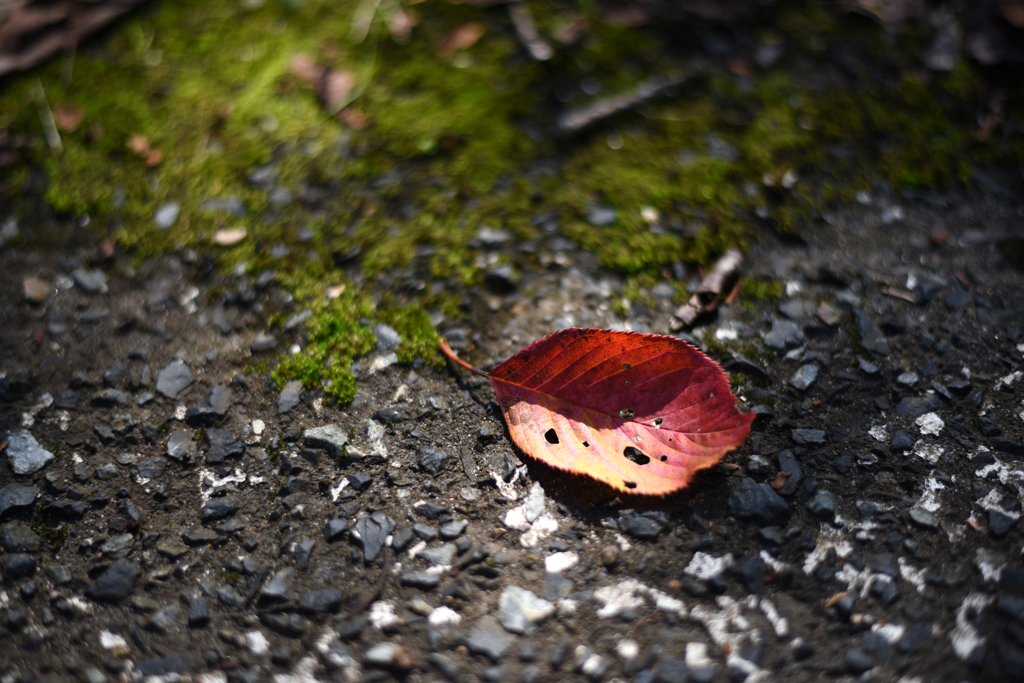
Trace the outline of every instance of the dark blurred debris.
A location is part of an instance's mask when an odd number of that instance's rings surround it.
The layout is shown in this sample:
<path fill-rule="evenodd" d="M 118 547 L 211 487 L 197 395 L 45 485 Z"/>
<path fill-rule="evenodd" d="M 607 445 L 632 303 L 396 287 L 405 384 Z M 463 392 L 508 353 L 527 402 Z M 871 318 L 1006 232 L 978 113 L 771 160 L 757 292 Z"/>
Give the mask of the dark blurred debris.
<path fill-rule="evenodd" d="M 714 311 L 724 300 L 738 281 L 740 268 L 743 260 L 743 254 L 737 249 L 733 248 L 726 251 L 705 276 L 697 290 L 691 297 L 688 302 L 678 309 L 675 314 L 686 326 L 691 325 L 702 314 Z"/>
<path fill-rule="evenodd" d="M 544 40 L 539 31 L 527 4 L 523 2 L 514 2 L 509 7 L 510 15 L 517 34 L 520 40 L 528 50 L 532 58 L 538 61 L 548 61 L 554 54 L 552 47 Z"/>
<path fill-rule="evenodd" d="M 703 72 L 704 68 L 698 66 L 689 68 L 667 75 L 654 77 L 644 81 L 628 92 L 601 98 L 583 107 L 565 112 L 557 119 L 557 129 L 559 133 L 566 135 L 574 134 L 614 115 L 631 109 L 662 94 L 667 90 L 681 85 Z"/>

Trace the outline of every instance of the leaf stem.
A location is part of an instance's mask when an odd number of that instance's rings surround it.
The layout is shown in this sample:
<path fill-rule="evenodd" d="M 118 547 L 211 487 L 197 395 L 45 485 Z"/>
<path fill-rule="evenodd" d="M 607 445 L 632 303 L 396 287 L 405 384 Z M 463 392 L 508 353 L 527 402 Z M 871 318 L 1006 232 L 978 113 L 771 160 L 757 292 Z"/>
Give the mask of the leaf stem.
<path fill-rule="evenodd" d="M 441 351 L 447 358 L 460 367 L 483 377 L 490 379 L 490 375 L 484 371 L 480 370 L 459 358 L 449 346 L 445 338 L 440 338 L 439 343 Z"/>

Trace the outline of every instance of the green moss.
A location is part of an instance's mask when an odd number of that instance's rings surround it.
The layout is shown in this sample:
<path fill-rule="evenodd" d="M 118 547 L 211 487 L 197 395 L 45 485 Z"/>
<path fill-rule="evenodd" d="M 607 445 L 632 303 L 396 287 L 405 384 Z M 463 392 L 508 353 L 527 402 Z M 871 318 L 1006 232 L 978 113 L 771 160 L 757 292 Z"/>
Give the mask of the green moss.
<path fill-rule="evenodd" d="M 60 59 L 5 81 L 0 96 L 0 129 L 36 139 L 10 173 L 6 192 L 16 200 L 40 167 L 47 173 L 46 201 L 59 212 L 90 215 L 90 224 L 139 259 L 186 248 L 212 251 L 223 268 L 274 269 L 299 306 L 314 309 L 300 353 L 254 369 L 271 373 L 279 385 L 295 377 L 343 402 L 355 393 L 350 364 L 374 347 L 369 321 L 386 321 L 404 336 L 398 359 L 440 364 L 427 309 L 458 319 L 465 290 L 481 283 L 486 260 L 473 241 L 481 226 L 507 229 L 518 242 L 540 237 L 531 220 L 539 211 L 557 211 L 561 231 L 597 256 L 602 265 L 629 275 L 626 297 L 641 307 L 674 262 L 706 265 L 730 246 L 748 247 L 752 211 L 766 208 L 775 228 L 786 233 L 807 228 L 826 210 L 882 177 L 897 188 L 970 181 L 973 165 L 1024 163 L 1024 142 L 1019 135 L 976 140 L 977 113 L 989 105 L 981 72 L 965 63 L 930 82 L 916 74 L 919 36 L 908 30 L 898 42 L 887 41 L 873 23 L 838 12 L 831 2 L 782 0 L 773 6 L 769 39 L 785 41 L 787 55 L 779 67 L 742 79 L 723 72 L 685 86 L 679 94 L 611 119 L 568 141 L 541 135 L 555 112 L 548 106 L 555 88 L 592 78 L 607 96 L 677 68 L 659 32 L 588 21 L 584 38 L 542 65 L 525 58 L 503 12 L 445 2 L 406 6 L 419 20 L 407 40 L 393 40 L 379 15 L 362 43 L 348 39 L 359 0 L 264 3 L 259 7 L 185 0 L 159 3 L 119 24 L 103 41 L 78 52 L 70 80 Z M 352 108 L 368 125 L 356 130 L 326 110 L 289 65 L 297 54 L 355 77 Z M 833 39 L 853 43 L 880 76 L 858 78 L 857 86 L 808 84 L 785 60 L 814 60 Z M 62 133 L 62 155 L 54 154 L 41 137 L 35 83 L 39 82 L 50 106 L 79 109 L 85 120 L 75 131 Z M 266 191 L 246 179 L 255 166 L 272 162 L 278 186 L 298 196 L 312 187 L 325 197 L 311 209 L 298 202 L 274 208 Z M 589 14 L 585 6 L 530 3 L 539 25 L 548 32 Z M 451 55 L 437 49 L 452 31 L 471 22 L 485 29 L 481 39 Z M 182 210 L 172 230 L 157 230 L 152 213 L 167 201 L 179 201 Z M 612 204 L 619 218 L 612 226 L 594 227 L 584 217 L 593 204 Z M 249 211 L 243 218 L 202 208 L 205 199 L 240 199 Z M 247 238 L 229 250 L 213 246 L 216 229 L 246 226 Z M 745 300 L 776 297 L 780 283 L 746 281 Z M 1024 87 L 1008 87 L 1004 119 L 1021 118 Z M 128 143 L 140 135 L 163 159 L 151 167 Z M 347 292 L 333 303 L 325 300 L 326 287 L 345 282 Z M 793 187 L 781 188 L 778 181 L 789 170 L 800 179 Z M 657 209 L 658 221 L 644 220 L 644 207 Z M 685 288 L 677 282 L 676 303 L 685 300 Z M 586 104 L 578 91 L 570 107 Z M 299 244 L 300 228 L 313 236 Z"/>
<path fill-rule="evenodd" d="M 63 545 L 67 537 L 68 531 L 68 524 L 62 524 L 52 529 L 38 518 L 32 523 L 32 528 L 39 536 L 43 542 L 50 546 L 51 550 L 55 552 L 59 550 Z"/>
<path fill-rule="evenodd" d="M 744 304 L 760 301 L 773 302 L 780 298 L 785 290 L 785 285 L 781 282 L 773 279 L 757 278 L 744 278 L 741 282 L 741 299 Z"/>

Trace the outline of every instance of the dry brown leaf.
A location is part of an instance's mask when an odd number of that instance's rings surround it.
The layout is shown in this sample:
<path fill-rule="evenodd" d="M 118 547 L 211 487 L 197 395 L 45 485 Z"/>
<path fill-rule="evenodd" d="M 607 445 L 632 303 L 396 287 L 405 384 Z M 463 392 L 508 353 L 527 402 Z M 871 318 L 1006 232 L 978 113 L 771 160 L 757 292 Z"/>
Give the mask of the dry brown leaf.
<path fill-rule="evenodd" d="M 1024 28 L 1024 0 L 997 0 L 998 9 L 1004 18 L 1013 25 L 1018 28 Z"/>
<path fill-rule="evenodd" d="M 346 107 L 337 114 L 339 118 L 355 130 L 362 130 L 367 127 L 368 121 L 360 109 L 352 107 Z"/>
<path fill-rule="evenodd" d="M 136 155 L 140 157 L 147 166 L 154 166 L 160 163 L 163 158 L 162 150 L 151 148 L 149 141 L 143 135 L 135 134 L 129 138 L 127 145 Z"/>
<path fill-rule="evenodd" d="M 322 86 L 319 90 L 318 94 L 325 107 L 332 112 L 347 104 L 349 95 L 355 84 L 355 78 L 351 72 L 328 69 L 322 81 Z"/>
<path fill-rule="evenodd" d="M 57 128 L 62 132 L 69 133 L 74 132 L 81 124 L 85 116 L 84 112 L 72 107 L 55 106 L 53 110 L 54 117 Z"/>
<path fill-rule="evenodd" d="M 437 51 L 438 56 L 446 59 L 452 56 L 456 51 L 466 49 L 472 46 L 485 34 L 486 30 L 484 26 L 480 24 L 471 22 L 461 25 L 448 34 L 440 44 Z"/>
<path fill-rule="evenodd" d="M 308 85 L 312 87 L 316 86 L 322 78 L 326 67 L 318 65 L 305 55 L 298 55 L 293 58 L 289 64 L 290 71 Z"/>

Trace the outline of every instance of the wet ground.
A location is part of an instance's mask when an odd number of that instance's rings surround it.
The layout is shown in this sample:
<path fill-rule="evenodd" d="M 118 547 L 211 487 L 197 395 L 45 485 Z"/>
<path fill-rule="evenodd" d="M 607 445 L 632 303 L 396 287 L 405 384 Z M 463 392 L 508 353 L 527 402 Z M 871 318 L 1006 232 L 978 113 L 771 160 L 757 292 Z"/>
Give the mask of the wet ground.
<path fill-rule="evenodd" d="M 153 259 L 136 268 L 87 247 L 59 256 L 39 246 L 35 225 L 20 223 L 23 240 L 0 250 L 3 463 L 0 478 L 4 582 L 0 592 L 0 671 L 5 680 L 110 680 L 181 676 L 204 680 L 346 681 L 739 680 L 1015 680 L 1024 664 L 1024 536 L 1019 520 L 1024 500 L 1022 274 L 1010 261 L 1024 229 L 1021 204 L 980 191 L 900 197 L 880 186 L 788 242 L 761 227 L 741 272 L 785 284 L 779 300 L 738 301 L 686 333 L 732 373 L 742 409 L 762 414 L 748 442 L 682 492 L 665 500 L 628 499 L 530 461 L 511 445 L 486 382 L 457 371 L 394 363 L 394 336 L 378 328 L 378 348 L 357 364 L 357 400 L 340 408 L 317 392 L 272 383 L 265 360 L 304 341 L 302 318 L 273 329 L 267 319 L 301 313 L 271 276 L 221 275 L 185 253 Z M 613 327 L 672 335 L 680 330 L 669 293 L 653 290 L 643 303 L 622 305 L 623 280 L 576 247 L 563 245 L 556 262 L 528 274 L 510 294 L 482 293 L 461 317 L 436 321 L 458 352 L 485 368 L 552 330 L 569 326 Z M 1018 193 L 1020 180 L 1008 173 L 997 180 Z"/>

